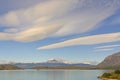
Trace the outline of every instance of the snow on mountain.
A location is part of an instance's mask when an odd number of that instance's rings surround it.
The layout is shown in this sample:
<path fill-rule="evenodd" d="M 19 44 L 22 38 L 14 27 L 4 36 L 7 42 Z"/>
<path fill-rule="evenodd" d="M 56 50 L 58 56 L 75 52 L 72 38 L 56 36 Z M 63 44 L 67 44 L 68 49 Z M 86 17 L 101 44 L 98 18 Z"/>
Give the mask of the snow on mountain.
<path fill-rule="evenodd" d="M 48 60 L 47 63 L 61 63 L 68 64 L 72 64 L 72 62 L 69 62 L 69 61 L 58 58 L 52 58 Z"/>

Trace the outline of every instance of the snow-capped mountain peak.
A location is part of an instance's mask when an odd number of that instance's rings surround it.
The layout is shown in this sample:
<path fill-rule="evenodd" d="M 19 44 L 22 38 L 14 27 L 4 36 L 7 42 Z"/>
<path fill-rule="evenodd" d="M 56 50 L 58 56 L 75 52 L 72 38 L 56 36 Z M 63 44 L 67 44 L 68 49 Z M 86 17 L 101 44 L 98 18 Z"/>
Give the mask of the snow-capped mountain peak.
<path fill-rule="evenodd" d="M 67 64 L 71 64 L 71 62 L 69 62 L 69 61 L 58 58 L 52 58 L 50 59 L 46 62 L 51 63 L 62 63 Z"/>

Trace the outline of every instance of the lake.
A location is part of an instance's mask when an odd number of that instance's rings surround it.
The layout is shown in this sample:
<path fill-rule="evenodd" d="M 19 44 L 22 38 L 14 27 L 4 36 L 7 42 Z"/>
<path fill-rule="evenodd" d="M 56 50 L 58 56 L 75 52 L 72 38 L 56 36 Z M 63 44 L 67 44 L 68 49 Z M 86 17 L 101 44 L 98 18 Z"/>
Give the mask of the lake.
<path fill-rule="evenodd" d="M 97 77 L 98 76 L 104 73 L 105 72 L 107 71 L 103 70 L 1 70 L 0 73 L 0 80 L 98 80 Z"/>

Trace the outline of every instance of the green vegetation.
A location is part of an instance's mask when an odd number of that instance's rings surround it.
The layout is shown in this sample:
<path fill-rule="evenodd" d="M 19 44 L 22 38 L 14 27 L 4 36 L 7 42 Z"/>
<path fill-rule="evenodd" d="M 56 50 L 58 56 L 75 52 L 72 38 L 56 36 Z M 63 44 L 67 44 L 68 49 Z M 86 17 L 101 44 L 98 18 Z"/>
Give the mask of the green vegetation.
<path fill-rule="evenodd" d="M 120 70 L 116 70 L 113 72 L 105 73 L 101 76 L 97 77 L 99 78 L 104 79 L 113 79 L 120 80 Z"/>

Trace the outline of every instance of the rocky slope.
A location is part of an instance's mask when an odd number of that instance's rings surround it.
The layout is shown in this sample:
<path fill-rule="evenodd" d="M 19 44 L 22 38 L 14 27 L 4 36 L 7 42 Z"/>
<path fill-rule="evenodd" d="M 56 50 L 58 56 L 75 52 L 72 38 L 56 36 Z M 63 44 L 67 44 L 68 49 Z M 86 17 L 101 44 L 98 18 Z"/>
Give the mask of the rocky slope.
<path fill-rule="evenodd" d="M 111 67 L 115 68 L 116 67 L 120 67 L 120 52 L 119 52 L 117 53 L 116 53 L 105 58 L 104 61 L 103 61 L 99 64 L 96 66 L 103 67 Z"/>

